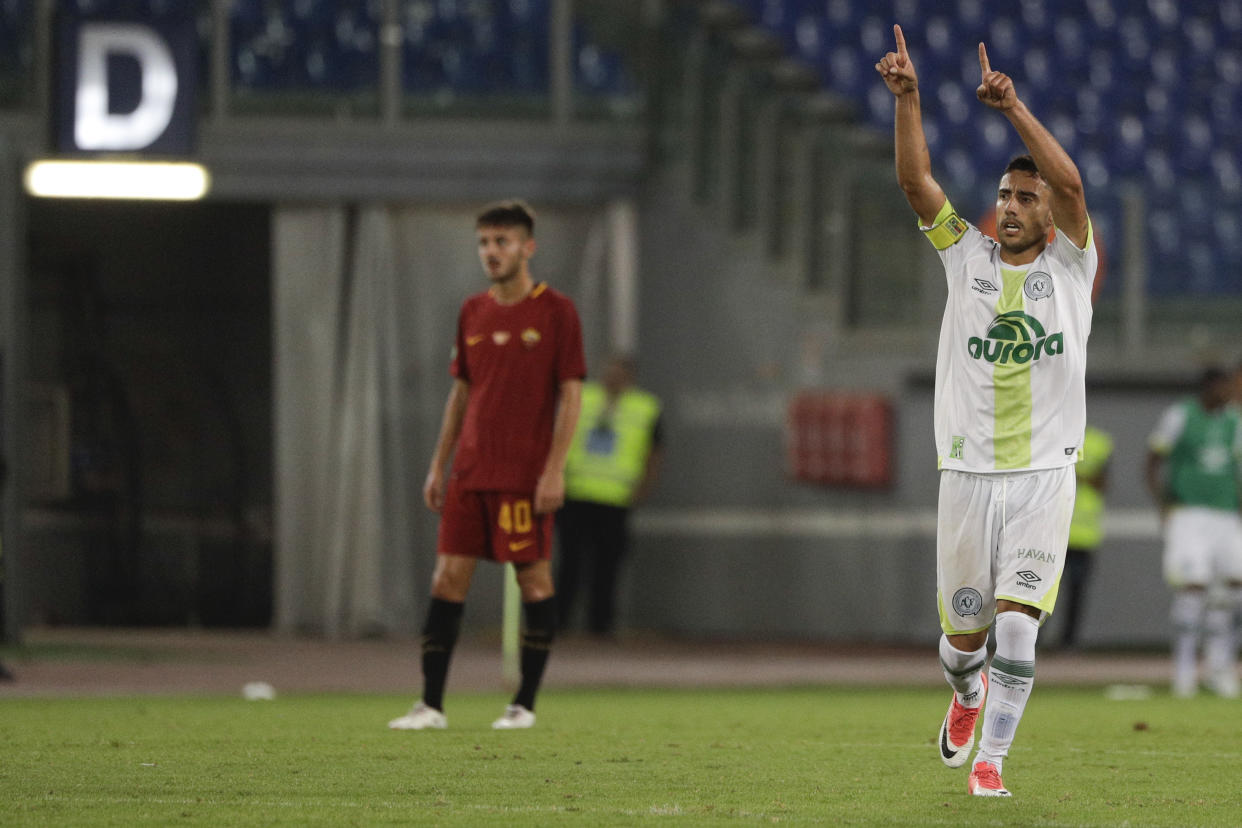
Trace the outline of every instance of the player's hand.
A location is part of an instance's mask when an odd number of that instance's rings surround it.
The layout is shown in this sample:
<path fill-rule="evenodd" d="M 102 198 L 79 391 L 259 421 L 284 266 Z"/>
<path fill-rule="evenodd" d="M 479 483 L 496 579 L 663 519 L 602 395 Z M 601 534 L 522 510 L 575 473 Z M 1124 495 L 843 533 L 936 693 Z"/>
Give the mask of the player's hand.
<path fill-rule="evenodd" d="M 978 99 L 990 107 L 1002 111 L 1012 109 L 1018 102 L 1018 97 L 1013 83 L 1009 76 L 991 69 L 984 43 L 980 42 L 978 47 L 979 59 L 981 70 L 981 83 L 976 92 Z"/>
<path fill-rule="evenodd" d="M 565 488 L 563 472 L 545 470 L 538 479 L 535 491 L 533 508 L 536 514 L 545 514 L 554 512 L 563 504 Z"/>
<path fill-rule="evenodd" d="M 428 473 L 423 488 L 424 501 L 428 508 L 437 513 L 441 510 L 444 500 L 444 489 L 443 474 L 439 468 L 432 468 Z"/>
<path fill-rule="evenodd" d="M 893 29 L 896 41 L 897 51 L 887 53 L 875 66 L 889 89 L 897 97 L 918 90 L 918 81 L 915 69 L 908 53 L 903 33 L 899 25 L 894 25 Z"/>

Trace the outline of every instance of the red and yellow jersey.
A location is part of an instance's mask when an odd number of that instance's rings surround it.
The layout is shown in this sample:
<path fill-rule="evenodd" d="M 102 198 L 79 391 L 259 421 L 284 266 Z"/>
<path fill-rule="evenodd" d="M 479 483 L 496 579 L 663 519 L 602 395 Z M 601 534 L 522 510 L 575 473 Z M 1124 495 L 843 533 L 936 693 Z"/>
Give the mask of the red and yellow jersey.
<path fill-rule="evenodd" d="M 488 291 L 468 297 L 460 311 L 451 374 L 469 384 L 469 397 L 451 473 L 465 491 L 533 492 L 550 448 L 560 383 L 586 377 L 580 321 L 570 298 L 540 282 L 524 300 L 512 305 L 499 304 Z"/>

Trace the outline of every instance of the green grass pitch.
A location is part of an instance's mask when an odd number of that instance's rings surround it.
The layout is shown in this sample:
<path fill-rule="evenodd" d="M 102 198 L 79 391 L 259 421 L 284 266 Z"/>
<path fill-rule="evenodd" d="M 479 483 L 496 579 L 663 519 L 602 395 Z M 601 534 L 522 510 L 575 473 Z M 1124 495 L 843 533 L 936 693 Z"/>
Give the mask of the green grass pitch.
<path fill-rule="evenodd" d="M 925 689 L 848 689 L 544 691 L 533 731 L 495 732 L 489 726 L 507 700 L 496 693 L 449 696 L 450 730 L 418 733 L 388 731 L 384 724 L 408 705 L 409 697 L 349 695 L 282 696 L 272 702 L 220 697 L 150 697 L 115 699 L 11 699 L 0 701 L 0 825 L 627 825 L 792 824 L 951 826 L 1236 826 L 1242 823 L 1242 705 L 1210 697 L 1183 703 L 1161 694 L 1141 701 L 1107 701 L 1101 690 L 1037 686 L 1004 773 L 1012 800 L 974 799 L 965 795 L 966 769 L 949 770 L 939 762 L 934 739 L 949 691 Z"/>

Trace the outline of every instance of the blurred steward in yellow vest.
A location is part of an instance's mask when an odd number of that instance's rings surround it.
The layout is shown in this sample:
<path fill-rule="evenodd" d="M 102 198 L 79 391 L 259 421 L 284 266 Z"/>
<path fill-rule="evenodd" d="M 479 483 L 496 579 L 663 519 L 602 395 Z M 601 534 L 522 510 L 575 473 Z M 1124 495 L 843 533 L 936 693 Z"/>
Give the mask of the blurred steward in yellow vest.
<path fill-rule="evenodd" d="M 583 384 L 579 422 L 565 465 L 565 503 L 556 515 L 560 542 L 556 585 L 561 628 L 569 628 L 578 587 L 585 581 L 588 588 L 587 629 L 594 635 L 611 636 L 615 621 L 615 597 L 618 569 L 628 549 L 628 517 L 630 509 L 646 497 L 658 473 L 662 444 L 661 403 L 655 395 L 634 387 L 635 367 L 632 358 L 613 357 L 605 369 L 602 383 L 590 381 Z"/>
<path fill-rule="evenodd" d="M 1077 492 L 1062 582 L 1065 621 L 1060 642 L 1062 647 L 1073 647 L 1076 643 L 1084 596 L 1094 563 L 1093 554 L 1103 541 L 1104 500 L 1109 462 L 1113 451 L 1113 440 L 1109 434 L 1088 424 L 1085 432 L 1081 456 L 1076 466 Z"/>

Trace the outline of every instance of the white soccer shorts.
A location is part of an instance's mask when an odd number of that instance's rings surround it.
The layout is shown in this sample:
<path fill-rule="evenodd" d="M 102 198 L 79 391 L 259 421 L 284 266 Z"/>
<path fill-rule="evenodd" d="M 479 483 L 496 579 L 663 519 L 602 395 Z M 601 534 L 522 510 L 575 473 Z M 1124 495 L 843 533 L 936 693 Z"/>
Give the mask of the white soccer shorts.
<path fill-rule="evenodd" d="M 939 489 L 937 540 L 937 581 L 939 614 L 943 631 L 950 635 L 972 633 L 987 629 L 994 619 L 997 599 L 1005 599 L 1038 608 L 1043 621 L 1053 610 L 1063 567 L 1076 491 L 1074 467 L 1070 465 L 1056 469 L 1002 473 L 974 473 L 943 469 Z"/>
<path fill-rule="evenodd" d="M 1217 580 L 1230 581 L 1242 580 L 1242 520 L 1236 512 L 1197 506 L 1183 506 L 1172 509 L 1165 523 L 1164 575 L 1167 583 L 1174 588 L 1190 586 L 1208 586 Z"/>

